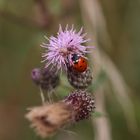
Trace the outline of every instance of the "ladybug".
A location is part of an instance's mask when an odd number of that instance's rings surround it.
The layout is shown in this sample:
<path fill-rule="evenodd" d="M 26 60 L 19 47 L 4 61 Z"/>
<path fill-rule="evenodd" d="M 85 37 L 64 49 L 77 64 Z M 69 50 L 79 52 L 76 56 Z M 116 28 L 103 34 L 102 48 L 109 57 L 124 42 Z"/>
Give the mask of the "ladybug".
<path fill-rule="evenodd" d="M 75 54 L 72 54 L 71 61 L 72 59 L 72 68 L 78 72 L 84 72 L 87 68 L 87 60 L 83 57 L 79 55 Z"/>

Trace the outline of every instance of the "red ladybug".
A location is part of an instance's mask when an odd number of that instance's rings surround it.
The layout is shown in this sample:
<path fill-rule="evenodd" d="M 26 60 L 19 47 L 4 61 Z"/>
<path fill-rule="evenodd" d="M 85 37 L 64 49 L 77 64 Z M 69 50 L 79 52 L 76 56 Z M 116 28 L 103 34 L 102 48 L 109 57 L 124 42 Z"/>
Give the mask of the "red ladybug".
<path fill-rule="evenodd" d="M 72 68 L 78 72 L 84 72 L 87 68 L 87 60 L 83 57 L 79 55 L 75 54 L 73 54 L 71 59 L 72 61 Z"/>

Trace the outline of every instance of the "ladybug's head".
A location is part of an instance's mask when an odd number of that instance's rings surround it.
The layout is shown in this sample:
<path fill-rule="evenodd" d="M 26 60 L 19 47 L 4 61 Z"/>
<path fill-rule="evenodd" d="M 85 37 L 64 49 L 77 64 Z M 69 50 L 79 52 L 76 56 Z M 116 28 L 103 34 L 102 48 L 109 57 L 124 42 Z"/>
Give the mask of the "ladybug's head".
<path fill-rule="evenodd" d="M 80 55 L 76 54 L 72 54 L 72 55 L 71 59 L 73 63 L 78 63 L 78 61 L 80 57 Z"/>

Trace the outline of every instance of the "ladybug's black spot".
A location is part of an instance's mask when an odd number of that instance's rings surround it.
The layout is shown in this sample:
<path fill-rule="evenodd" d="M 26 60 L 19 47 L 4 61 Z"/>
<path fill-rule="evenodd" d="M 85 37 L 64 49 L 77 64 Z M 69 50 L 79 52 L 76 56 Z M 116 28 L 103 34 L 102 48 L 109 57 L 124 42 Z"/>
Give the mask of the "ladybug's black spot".
<path fill-rule="evenodd" d="M 84 59 L 82 62 L 85 63 Z"/>
<path fill-rule="evenodd" d="M 81 65 L 80 68 L 82 67 Z"/>

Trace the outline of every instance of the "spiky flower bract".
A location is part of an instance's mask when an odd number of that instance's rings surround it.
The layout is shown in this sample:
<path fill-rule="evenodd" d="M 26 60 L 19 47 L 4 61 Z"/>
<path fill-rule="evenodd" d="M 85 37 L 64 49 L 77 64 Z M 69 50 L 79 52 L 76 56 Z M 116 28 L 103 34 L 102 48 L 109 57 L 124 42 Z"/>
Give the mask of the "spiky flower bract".
<path fill-rule="evenodd" d="M 56 37 L 52 36 L 49 38 L 46 37 L 48 41 L 48 43 L 43 43 L 41 46 L 45 48 L 46 48 L 45 53 L 43 53 L 42 57 L 44 58 L 43 63 L 45 60 L 46 64 L 45 67 L 49 67 L 50 65 L 55 66 L 56 66 L 57 70 L 63 69 L 66 70 L 67 68 L 67 62 L 70 62 L 71 55 L 75 53 L 79 55 L 86 55 L 84 54 L 88 53 L 87 48 L 90 48 L 90 46 L 84 46 L 84 42 L 85 43 L 89 41 L 89 39 L 85 39 L 83 38 L 87 35 L 85 34 L 83 34 L 83 28 L 81 28 L 79 32 L 76 32 L 76 31 L 72 25 L 72 28 L 70 29 L 69 30 L 67 25 L 63 31 L 61 26 L 60 24 L 59 30 Z"/>

